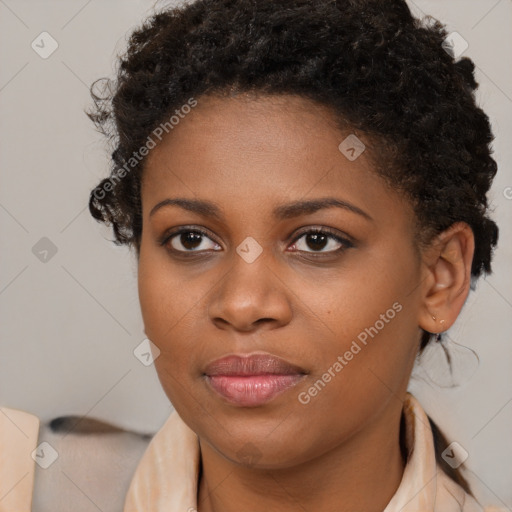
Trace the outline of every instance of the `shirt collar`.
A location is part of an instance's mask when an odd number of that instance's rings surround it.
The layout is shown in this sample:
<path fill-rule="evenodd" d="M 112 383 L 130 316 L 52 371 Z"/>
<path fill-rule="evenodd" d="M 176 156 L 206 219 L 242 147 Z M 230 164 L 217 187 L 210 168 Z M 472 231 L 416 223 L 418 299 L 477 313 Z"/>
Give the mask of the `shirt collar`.
<path fill-rule="evenodd" d="M 403 403 L 403 413 L 405 421 L 405 444 L 407 451 L 407 461 L 399 487 L 384 511 L 385 512 L 434 511 L 436 498 L 437 472 L 434 447 L 432 434 L 428 418 L 418 401 L 408 392 Z"/>

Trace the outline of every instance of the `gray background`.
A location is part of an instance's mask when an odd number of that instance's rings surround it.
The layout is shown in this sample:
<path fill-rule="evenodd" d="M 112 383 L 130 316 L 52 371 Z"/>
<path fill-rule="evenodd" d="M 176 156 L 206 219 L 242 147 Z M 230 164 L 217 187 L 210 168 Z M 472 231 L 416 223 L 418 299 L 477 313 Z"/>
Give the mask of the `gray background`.
<path fill-rule="evenodd" d="M 105 143 L 82 111 L 90 105 L 88 86 L 97 78 L 112 75 L 115 55 L 124 50 L 127 33 L 151 12 L 154 2 L 139 0 L 110 1 L 92 0 L 50 1 L 0 0 L 0 142 L 0 224 L 1 234 L 0 299 L 0 405 L 27 410 L 45 420 L 64 414 L 89 415 L 142 431 L 157 431 L 172 409 L 160 387 L 153 366 L 144 366 L 132 353 L 145 337 L 138 305 L 135 258 L 126 249 L 113 246 L 109 230 L 93 221 L 86 208 L 89 191 L 109 169 Z M 442 388 L 447 372 L 434 359 L 416 370 L 410 388 L 452 441 L 458 441 L 468 452 L 469 478 L 482 501 L 512 508 L 512 371 L 511 319 L 512 315 L 511 237 L 512 181 L 511 165 L 512 115 L 512 79 L 511 54 L 512 0 L 417 0 L 409 3 L 415 14 L 428 13 L 440 19 L 470 43 L 465 53 L 477 64 L 478 102 L 489 115 L 496 135 L 494 154 L 500 168 L 489 197 L 500 229 L 500 245 L 495 257 L 493 275 L 480 280 L 449 335 L 452 340 L 477 352 L 481 362 L 475 373 L 472 353 L 451 343 L 461 371 L 456 388 Z M 30 45 L 45 30 L 59 43 L 56 51 L 44 60 Z"/>

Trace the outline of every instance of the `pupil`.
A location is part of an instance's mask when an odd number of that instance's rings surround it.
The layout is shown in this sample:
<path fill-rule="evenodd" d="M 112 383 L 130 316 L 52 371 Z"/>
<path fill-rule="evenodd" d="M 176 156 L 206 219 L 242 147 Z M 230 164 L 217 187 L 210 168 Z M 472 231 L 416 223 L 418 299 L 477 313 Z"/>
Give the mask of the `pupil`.
<path fill-rule="evenodd" d="M 182 233 L 181 236 L 181 242 L 184 247 L 188 249 L 193 249 L 197 247 L 200 243 L 202 235 L 198 233 L 190 232 L 188 233 Z"/>
<path fill-rule="evenodd" d="M 315 233 L 311 234 L 307 234 L 306 242 L 310 248 L 317 249 L 322 249 L 325 247 L 326 243 L 327 236 L 325 234 L 319 233 Z M 312 244 L 310 243 L 312 240 Z M 315 246 L 316 243 L 316 248 Z"/>

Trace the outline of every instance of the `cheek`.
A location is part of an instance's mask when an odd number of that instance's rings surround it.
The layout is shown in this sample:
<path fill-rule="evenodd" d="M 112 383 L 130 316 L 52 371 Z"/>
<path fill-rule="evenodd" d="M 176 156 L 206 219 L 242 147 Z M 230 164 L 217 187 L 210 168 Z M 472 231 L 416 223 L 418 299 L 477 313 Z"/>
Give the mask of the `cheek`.
<path fill-rule="evenodd" d="M 141 251 L 138 269 L 138 294 L 146 335 L 160 349 L 160 355 L 155 362 L 157 371 L 161 369 L 183 374 L 191 367 L 195 368 L 203 347 L 202 335 L 206 327 L 207 296 L 211 285 L 199 279 L 190 279 L 187 273 L 171 267 L 165 257 L 155 251 Z"/>
<path fill-rule="evenodd" d="M 168 322 L 172 322 L 172 318 L 174 309 L 169 298 L 170 294 L 166 293 L 167 285 L 156 270 L 149 265 L 140 262 L 139 266 L 138 289 L 140 305 L 146 333 L 151 340 L 159 345 L 158 341 L 164 329 L 164 325 Z"/>
<path fill-rule="evenodd" d="M 188 304 L 188 294 L 183 292 L 183 284 L 176 279 L 175 274 L 166 271 L 158 263 L 155 258 L 147 257 L 141 252 L 138 273 L 138 288 L 139 298 L 146 336 L 158 347 L 160 353 L 153 363 L 163 390 L 173 404 L 179 403 L 182 399 L 180 383 L 184 381 L 184 373 L 188 367 L 191 352 L 190 341 L 186 338 L 187 328 L 187 314 L 193 306 Z"/>
<path fill-rule="evenodd" d="M 184 292 L 183 285 L 178 278 L 179 274 L 175 272 L 169 272 L 161 258 L 156 252 L 150 249 L 146 250 L 142 243 L 138 267 L 138 290 L 140 306 L 146 333 L 149 339 L 158 346 L 161 351 L 166 351 L 168 347 L 168 340 L 172 339 L 179 324 L 179 319 L 185 314 L 187 307 L 188 294 Z"/>
<path fill-rule="evenodd" d="M 335 322 L 330 318 L 329 327 L 338 334 L 336 340 L 332 334 L 328 337 L 317 339 L 312 355 L 315 360 L 315 370 L 306 384 L 297 391 L 297 414 L 290 417 L 296 420 L 294 427 L 303 436 L 305 444 L 319 449 L 316 431 L 332 431 L 333 437 L 327 436 L 321 441 L 327 450 L 331 443 L 340 441 L 355 432 L 363 425 L 373 421 L 406 389 L 417 348 L 414 342 L 417 327 L 413 320 L 413 307 L 404 300 L 397 301 L 398 291 L 390 290 L 379 295 L 375 293 L 355 295 L 352 303 L 357 305 L 348 316 L 338 314 Z M 343 311 L 347 303 L 341 297 L 336 303 L 328 304 L 332 313 L 328 316 L 333 317 L 336 311 Z M 305 427 L 303 418 L 308 418 Z"/>
<path fill-rule="evenodd" d="M 399 390 L 408 379 L 408 371 L 417 351 L 416 341 L 418 334 L 416 296 L 412 291 L 420 274 L 411 255 L 397 255 L 391 250 L 382 252 L 381 258 L 372 255 L 371 264 L 361 262 L 357 272 L 348 272 L 337 280 L 326 281 L 322 296 L 328 300 L 317 301 L 316 311 L 322 320 L 321 335 L 316 338 L 314 350 L 316 376 L 332 383 L 328 386 L 336 393 L 350 389 L 351 396 L 382 391 L 389 394 L 386 384 L 390 389 Z M 305 303 L 314 304 L 315 295 L 303 296 Z M 343 378 L 332 378 L 332 373 Z"/>
<path fill-rule="evenodd" d="M 151 331 L 156 341 L 177 322 L 186 310 L 189 297 L 188 291 L 190 287 L 185 288 L 186 284 L 180 276 L 184 274 L 170 269 L 168 260 L 165 256 L 165 251 L 151 247 L 150 242 L 146 241 L 143 237 L 138 265 L 138 291 L 141 310 L 147 334 Z"/>

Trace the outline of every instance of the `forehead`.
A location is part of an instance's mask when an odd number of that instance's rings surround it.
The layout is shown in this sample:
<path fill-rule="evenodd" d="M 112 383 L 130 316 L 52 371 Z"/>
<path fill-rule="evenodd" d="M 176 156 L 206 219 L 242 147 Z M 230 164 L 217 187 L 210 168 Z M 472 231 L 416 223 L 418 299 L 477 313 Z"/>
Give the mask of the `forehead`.
<path fill-rule="evenodd" d="M 340 130 L 333 115 L 326 107 L 297 96 L 258 96 L 241 95 L 236 97 L 200 97 L 197 104 L 162 140 L 149 154 L 145 165 L 142 191 L 144 215 L 158 202 L 170 196 L 200 197 L 221 204 L 221 210 L 242 208 L 260 211 L 268 205 L 274 211 L 280 202 L 331 195 L 349 199 L 364 210 L 390 209 L 400 196 L 393 195 L 374 171 L 365 150 L 353 161 L 339 147 L 348 136 L 353 137 L 350 130 Z"/>
<path fill-rule="evenodd" d="M 298 169 L 305 156 L 309 159 L 316 158 L 330 146 L 337 150 L 341 134 L 335 129 L 334 118 L 327 108 L 297 96 L 278 95 L 268 96 L 253 96 L 246 93 L 233 97 L 202 96 L 195 107 L 180 120 L 149 155 L 146 164 L 146 168 L 157 168 L 166 161 L 175 165 L 183 164 L 183 157 L 187 158 L 188 163 L 203 163 L 206 157 L 210 163 L 210 167 L 220 166 L 226 169 L 233 168 L 244 169 L 250 162 L 254 174 L 264 163 L 289 167 L 293 166 Z M 318 150 L 312 151 L 315 145 Z"/>

